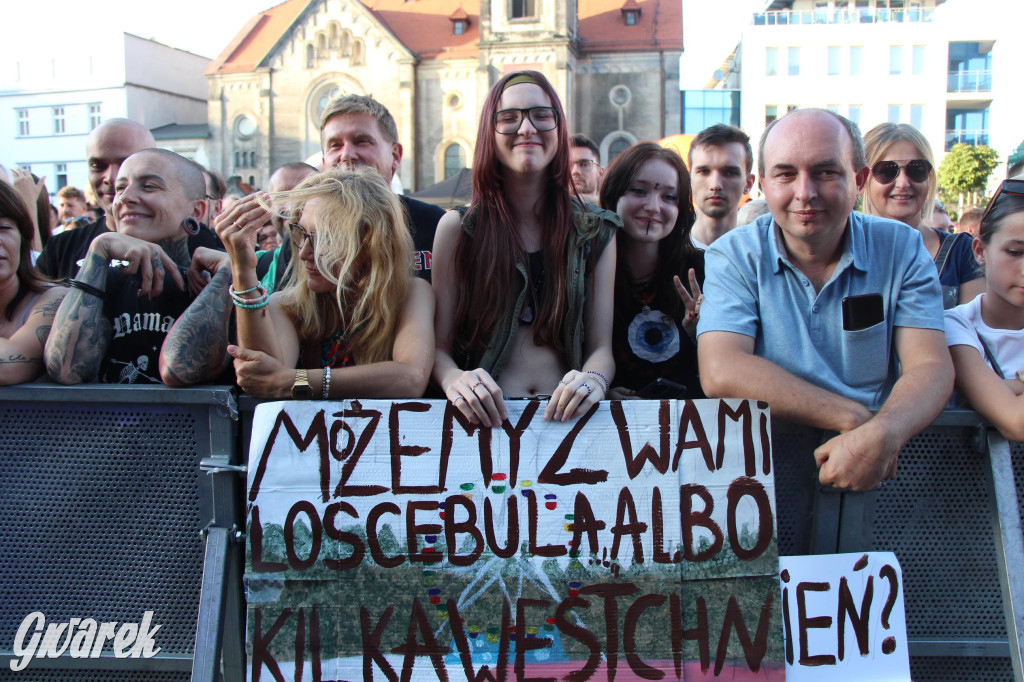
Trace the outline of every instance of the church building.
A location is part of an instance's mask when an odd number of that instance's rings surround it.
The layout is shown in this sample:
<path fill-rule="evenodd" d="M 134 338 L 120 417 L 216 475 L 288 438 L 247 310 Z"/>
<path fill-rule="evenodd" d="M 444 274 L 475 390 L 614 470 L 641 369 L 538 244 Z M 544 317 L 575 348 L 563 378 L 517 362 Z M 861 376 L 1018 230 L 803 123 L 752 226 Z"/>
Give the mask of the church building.
<path fill-rule="evenodd" d="M 682 50 L 682 14 L 678 0 L 343 0 L 288 0 L 251 18 L 207 69 L 210 137 L 207 150 L 212 168 L 263 188 L 272 170 L 285 163 L 320 155 L 319 118 L 327 102 L 343 93 L 369 94 L 387 106 L 396 119 L 404 155 L 398 177 L 408 192 L 435 184 L 472 163 L 479 113 L 490 86 L 507 72 L 531 68 L 545 74 L 562 98 L 571 132 L 585 134 L 599 144 L 604 164 L 636 140 L 657 139 L 680 132 L 679 62 Z"/>

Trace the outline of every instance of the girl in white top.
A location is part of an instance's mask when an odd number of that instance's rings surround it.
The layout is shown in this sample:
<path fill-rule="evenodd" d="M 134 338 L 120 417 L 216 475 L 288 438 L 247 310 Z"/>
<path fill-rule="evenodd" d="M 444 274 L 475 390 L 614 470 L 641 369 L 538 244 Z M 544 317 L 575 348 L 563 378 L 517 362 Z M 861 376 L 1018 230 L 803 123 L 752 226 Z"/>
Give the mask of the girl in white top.
<path fill-rule="evenodd" d="M 1005 180 L 987 207 L 981 222 L 979 238 L 974 240 L 973 249 L 978 262 L 985 268 L 986 289 L 983 295 L 967 303 L 946 311 L 946 335 L 956 372 L 956 388 L 972 407 L 988 420 L 1008 439 L 1024 442 L 1024 180 Z"/>

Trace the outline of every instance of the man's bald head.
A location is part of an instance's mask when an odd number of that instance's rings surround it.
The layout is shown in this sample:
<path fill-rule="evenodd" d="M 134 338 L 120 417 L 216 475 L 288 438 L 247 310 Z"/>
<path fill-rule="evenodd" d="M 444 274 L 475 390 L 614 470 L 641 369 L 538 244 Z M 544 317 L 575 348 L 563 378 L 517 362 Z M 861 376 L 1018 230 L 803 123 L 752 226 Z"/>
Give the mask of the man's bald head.
<path fill-rule="evenodd" d="M 272 193 L 286 191 L 293 189 L 305 179 L 319 172 L 315 167 L 303 162 L 295 162 L 286 164 L 277 169 L 270 177 L 268 191 Z"/>
<path fill-rule="evenodd" d="M 155 141 L 150 131 L 144 126 L 128 119 L 116 118 L 107 120 L 92 131 L 87 138 L 86 147 L 89 181 L 98 204 L 109 216 L 114 194 L 114 187 L 120 166 L 126 158 L 139 151 L 155 146 Z"/>
<path fill-rule="evenodd" d="M 764 177 L 766 166 L 764 153 L 766 142 L 776 127 L 783 126 L 785 136 L 799 136 L 800 128 L 824 117 L 829 118 L 841 127 L 850 146 L 850 160 L 855 170 L 859 170 L 867 165 L 863 139 L 857 125 L 848 119 L 827 109 L 808 108 L 796 110 L 780 118 L 774 120 L 765 128 L 760 139 L 758 155 L 758 169 L 760 176 Z"/>

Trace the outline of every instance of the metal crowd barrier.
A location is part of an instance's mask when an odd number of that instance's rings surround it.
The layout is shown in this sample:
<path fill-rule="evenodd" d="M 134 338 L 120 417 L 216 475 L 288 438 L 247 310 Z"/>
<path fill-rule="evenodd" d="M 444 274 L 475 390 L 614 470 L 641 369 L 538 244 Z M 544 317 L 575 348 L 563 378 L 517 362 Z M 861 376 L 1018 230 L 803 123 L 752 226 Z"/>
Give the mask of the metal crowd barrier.
<path fill-rule="evenodd" d="M 257 401 L 222 387 L 183 389 L 90 386 L 69 388 L 37 384 L 0 390 L 0 679 L 8 679 L 14 635 L 26 614 L 41 610 L 52 623 L 79 617 L 136 623 L 144 611 L 153 610 L 161 653 L 151 659 L 36 659 L 13 679 L 32 682 L 46 680 L 161 682 L 183 680 L 245 679 L 242 561 L 244 462 Z M 778 422 L 773 427 L 780 554 L 895 551 L 902 565 L 913 680 L 1024 680 L 1021 661 L 1024 636 L 1024 541 L 1018 497 L 1024 485 L 1024 444 L 1009 444 L 971 411 L 949 410 L 903 449 L 898 478 L 872 493 L 838 493 L 818 486 L 812 451 L 831 434 Z"/>

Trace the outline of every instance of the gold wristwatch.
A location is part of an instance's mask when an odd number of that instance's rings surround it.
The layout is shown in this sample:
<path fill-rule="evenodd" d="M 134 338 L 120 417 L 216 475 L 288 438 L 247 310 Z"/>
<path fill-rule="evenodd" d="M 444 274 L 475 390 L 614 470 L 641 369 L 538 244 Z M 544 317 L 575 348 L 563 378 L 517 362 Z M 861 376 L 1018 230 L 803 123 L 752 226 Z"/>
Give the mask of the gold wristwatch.
<path fill-rule="evenodd" d="M 296 376 L 291 391 L 293 399 L 302 399 L 307 400 L 313 397 L 312 389 L 308 381 L 308 373 L 306 369 L 297 369 Z"/>

